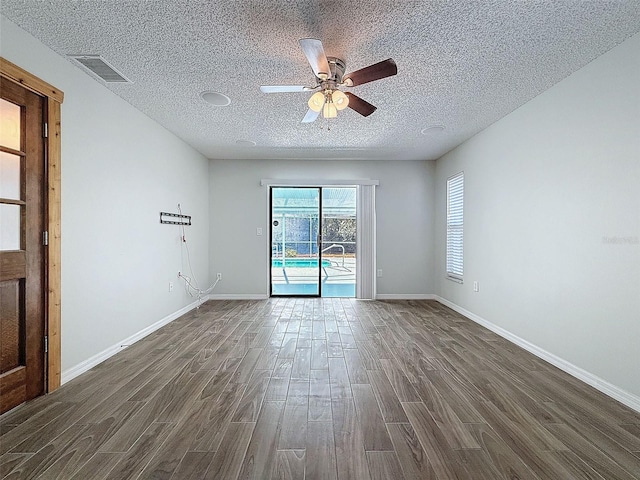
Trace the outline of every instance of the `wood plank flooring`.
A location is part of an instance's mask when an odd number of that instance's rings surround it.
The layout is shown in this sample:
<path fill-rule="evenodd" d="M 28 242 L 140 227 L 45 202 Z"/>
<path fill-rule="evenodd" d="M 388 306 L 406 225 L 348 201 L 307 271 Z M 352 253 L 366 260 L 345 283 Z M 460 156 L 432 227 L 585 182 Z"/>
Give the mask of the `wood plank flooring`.
<path fill-rule="evenodd" d="M 0 417 L 0 477 L 8 479 L 303 479 L 555 479 L 640 479 L 640 415 L 434 301 L 359 301 L 351 299 L 306 299 L 276 298 L 263 301 L 212 301 L 178 319 L 52 393 L 22 405 Z"/>

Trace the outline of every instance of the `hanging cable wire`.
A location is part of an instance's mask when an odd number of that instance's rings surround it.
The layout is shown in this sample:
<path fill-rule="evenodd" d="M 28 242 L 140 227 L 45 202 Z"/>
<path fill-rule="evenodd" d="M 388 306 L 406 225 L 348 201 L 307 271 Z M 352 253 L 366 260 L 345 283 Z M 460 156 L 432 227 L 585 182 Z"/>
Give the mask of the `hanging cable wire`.
<path fill-rule="evenodd" d="M 218 279 L 206 289 L 201 290 L 195 276 L 191 262 L 189 247 L 186 236 L 184 225 L 180 225 L 181 231 L 181 244 L 186 252 L 187 261 L 190 277 L 179 272 L 177 276 L 185 282 L 185 290 L 190 297 L 196 297 L 198 304 L 196 308 L 200 308 L 200 307 L 204 301 L 202 297 L 211 293 L 219 281 Z M 182 215 L 180 204 L 178 204 L 178 212 Z"/>

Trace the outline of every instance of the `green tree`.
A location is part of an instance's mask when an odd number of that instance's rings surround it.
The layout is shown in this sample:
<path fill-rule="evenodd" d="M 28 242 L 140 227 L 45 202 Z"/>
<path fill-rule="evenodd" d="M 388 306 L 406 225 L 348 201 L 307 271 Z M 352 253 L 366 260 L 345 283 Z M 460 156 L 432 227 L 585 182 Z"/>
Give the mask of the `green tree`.
<path fill-rule="evenodd" d="M 332 243 L 342 244 L 345 248 L 345 253 L 355 253 L 356 229 L 356 218 L 341 218 L 337 217 L 329 218 L 325 217 L 323 220 L 323 243 L 324 249 Z M 338 249 L 336 247 L 335 252 L 331 251 L 326 253 L 337 253 Z"/>

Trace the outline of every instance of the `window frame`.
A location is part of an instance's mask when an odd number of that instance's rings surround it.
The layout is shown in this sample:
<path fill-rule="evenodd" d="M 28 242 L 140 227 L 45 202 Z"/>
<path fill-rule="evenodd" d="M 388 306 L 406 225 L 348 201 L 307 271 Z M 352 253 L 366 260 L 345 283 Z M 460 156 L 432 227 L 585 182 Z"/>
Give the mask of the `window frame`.
<path fill-rule="evenodd" d="M 463 283 L 464 269 L 464 172 L 461 171 L 447 178 L 446 189 L 446 231 L 445 254 L 445 266 L 446 278 L 459 283 Z"/>

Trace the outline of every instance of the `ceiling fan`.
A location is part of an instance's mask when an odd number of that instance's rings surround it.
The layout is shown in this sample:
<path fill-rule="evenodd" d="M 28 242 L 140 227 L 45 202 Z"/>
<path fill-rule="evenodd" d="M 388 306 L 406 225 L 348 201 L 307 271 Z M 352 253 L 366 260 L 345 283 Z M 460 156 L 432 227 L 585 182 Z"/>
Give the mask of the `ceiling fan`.
<path fill-rule="evenodd" d="M 378 108 L 350 92 L 343 92 L 339 88 L 352 87 L 391 76 L 397 75 L 397 65 L 391 58 L 345 75 L 345 62 L 341 59 L 325 55 L 321 40 L 306 38 L 300 40 L 300 45 L 315 75 L 315 86 L 296 86 L 292 85 L 280 86 L 261 86 L 260 90 L 264 93 L 282 93 L 315 91 L 308 101 L 309 109 L 302 121 L 304 123 L 314 122 L 322 112 L 324 118 L 335 118 L 338 111 L 348 107 L 366 117 L 372 114 Z"/>

